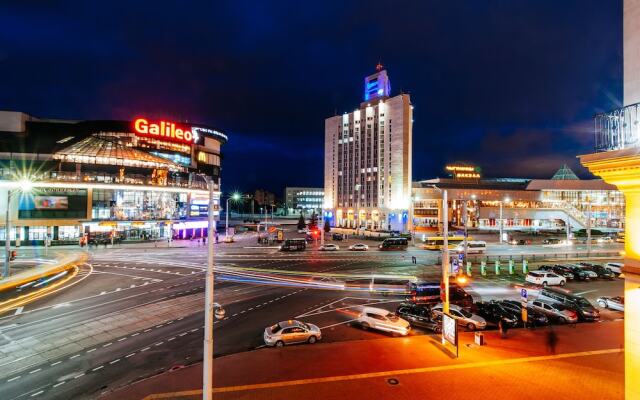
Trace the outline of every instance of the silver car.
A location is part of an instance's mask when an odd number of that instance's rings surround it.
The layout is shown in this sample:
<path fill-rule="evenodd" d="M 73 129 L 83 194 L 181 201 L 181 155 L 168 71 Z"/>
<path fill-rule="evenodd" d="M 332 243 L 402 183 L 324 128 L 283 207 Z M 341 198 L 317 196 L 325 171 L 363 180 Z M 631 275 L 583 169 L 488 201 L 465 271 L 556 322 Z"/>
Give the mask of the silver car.
<path fill-rule="evenodd" d="M 597 299 L 597 302 L 601 307 L 606 308 L 613 310 L 620 311 L 624 311 L 624 296 L 610 297 L 602 296 Z"/>
<path fill-rule="evenodd" d="M 313 324 L 304 323 L 296 320 L 287 320 L 266 328 L 263 335 L 264 341 L 267 346 L 272 346 L 281 347 L 287 344 L 302 343 L 308 343 L 312 344 L 321 339 L 321 331 L 319 327 Z"/>
<path fill-rule="evenodd" d="M 534 310 L 541 313 L 547 315 L 550 319 L 554 319 L 561 323 L 576 323 L 578 320 L 578 316 L 576 312 L 569 309 L 563 305 L 559 303 L 543 301 L 544 300 L 534 300 L 530 306 Z"/>
<path fill-rule="evenodd" d="M 487 324 L 485 319 L 478 315 L 474 314 L 459 306 L 458 305 L 450 304 L 449 309 L 449 314 L 457 321 L 458 325 L 466 327 L 471 331 L 485 329 Z M 433 318 L 442 318 L 443 306 L 441 303 L 431 309 Z"/>

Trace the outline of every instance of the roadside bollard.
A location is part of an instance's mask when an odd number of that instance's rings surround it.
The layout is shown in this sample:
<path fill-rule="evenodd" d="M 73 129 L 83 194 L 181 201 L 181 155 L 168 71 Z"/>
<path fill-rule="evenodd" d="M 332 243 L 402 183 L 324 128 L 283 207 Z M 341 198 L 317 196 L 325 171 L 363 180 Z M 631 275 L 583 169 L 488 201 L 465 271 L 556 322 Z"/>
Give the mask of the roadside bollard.
<path fill-rule="evenodd" d="M 509 274 L 512 275 L 514 274 L 514 261 L 515 260 L 511 259 L 509 261 Z"/>
<path fill-rule="evenodd" d="M 500 275 L 500 262 L 501 261 L 497 260 L 495 262 L 495 273 L 496 275 Z"/>
<path fill-rule="evenodd" d="M 522 271 L 524 275 L 528 274 L 528 262 L 525 258 L 522 263 Z"/>
<path fill-rule="evenodd" d="M 473 276 L 472 275 L 472 265 L 471 261 L 467 261 L 466 268 L 466 272 L 469 277 Z"/>
<path fill-rule="evenodd" d="M 480 270 L 481 268 L 481 274 L 482 276 L 486 276 L 486 261 L 484 260 L 482 260 Z"/>

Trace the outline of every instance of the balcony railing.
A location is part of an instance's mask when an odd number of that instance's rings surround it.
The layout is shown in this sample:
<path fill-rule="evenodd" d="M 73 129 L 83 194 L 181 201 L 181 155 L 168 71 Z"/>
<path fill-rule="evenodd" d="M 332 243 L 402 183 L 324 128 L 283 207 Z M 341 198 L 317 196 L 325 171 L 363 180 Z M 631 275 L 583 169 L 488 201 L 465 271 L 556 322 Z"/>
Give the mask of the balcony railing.
<path fill-rule="evenodd" d="M 607 113 L 596 114 L 594 118 L 595 142 L 595 150 L 598 152 L 640 147 L 640 103 L 636 103 Z"/>

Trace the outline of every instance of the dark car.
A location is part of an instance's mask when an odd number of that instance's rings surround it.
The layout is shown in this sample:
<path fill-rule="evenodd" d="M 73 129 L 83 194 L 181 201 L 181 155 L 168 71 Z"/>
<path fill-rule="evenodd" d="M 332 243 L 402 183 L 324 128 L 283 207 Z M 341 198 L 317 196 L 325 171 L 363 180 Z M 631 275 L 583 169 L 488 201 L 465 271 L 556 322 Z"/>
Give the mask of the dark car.
<path fill-rule="evenodd" d="M 479 302 L 475 304 L 477 314 L 483 317 L 487 321 L 497 325 L 501 321 L 511 327 L 516 327 L 519 323 L 520 319 L 516 313 L 503 307 L 500 303 L 493 301 L 488 302 Z"/>
<path fill-rule="evenodd" d="M 332 236 L 332 240 L 336 241 L 340 241 L 344 240 L 344 235 L 339 233 L 333 233 Z"/>
<path fill-rule="evenodd" d="M 432 319 L 431 314 L 431 309 L 427 306 L 419 305 L 411 303 L 401 303 L 396 310 L 396 314 L 410 323 L 411 327 L 416 327 L 428 330 L 439 334 L 442 330 L 441 318 Z"/>
<path fill-rule="evenodd" d="M 527 312 L 528 326 L 543 326 L 548 325 L 549 321 L 547 316 L 528 307 Z M 499 303 L 501 303 L 502 307 L 508 310 L 512 311 L 518 315 L 521 323 L 522 321 L 522 306 L 520 302 L 515 300 L 503 300 Z"/>
<path fill-rule="evenodd" d="M 559 244 L 560 242 L 561 241 L 557 238 L 548 238 L 543 240 L 543 244 L 547 245 L 552 244 Z"/>
<path fill-rule="evenodd" d="M 563 266 L 563 268 L 565 268 L 573 274 L 575 278 L 575 280 L 579 280 L 588 281 L 590 280 L 589 274 L 584 270 L 583 269 L 576 266 Z"/>
<path fill-rule="evenodd" d="M 615 274 L 611 271 L 598 264 L 594 264 L 585 262 L 582 262 L 578 264 L 581 265 L 586 269 L 590 270 L 596 273 L 600 279 L 607 279 L 611 280 L 615 279 Z"/>
<path fill-rule="evenodd" d="M 597 321 L 600 317 L 599 311 L 584 297 L 571 293 L 570 291 L 547 287 L 542 289 L 539 293 L 537 299 L 562 304 L 567 308 L 577 313 L 578 319 L 586 321 Z"/>
<path fill-rule="evenodd" d="M 440 282 L 418 282 L 409 284 L 409 296 L 407 296 L 406 301 L 417 304 L 425 304 L 434 305 L 442 301 L 441 290 L 441 286 Z M 473 304 L 473 297 L 469 294 L 461 287 L 456 283 L 451 282 L 449 288 L 449 297 L 450 303 L 464 307 L 471 307 Z"/>
<path fill-rule="evenodd" d="M 573 273 L 567 268 L 561 265 L 542 265 L 537 269 L 546 271 L 553 272 L 567 279 L 567 280 L 571 280 L 575 279 L 574 273 Z"/>

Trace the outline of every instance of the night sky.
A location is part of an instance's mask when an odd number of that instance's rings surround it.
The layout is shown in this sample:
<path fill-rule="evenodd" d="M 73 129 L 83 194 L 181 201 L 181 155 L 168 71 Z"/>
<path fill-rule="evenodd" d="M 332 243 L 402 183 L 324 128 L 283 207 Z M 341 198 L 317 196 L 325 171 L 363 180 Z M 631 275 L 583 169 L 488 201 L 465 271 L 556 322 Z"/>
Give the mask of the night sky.
<path fill-rule="evenodd" d="M 218 127 L 228 133 L 231 141 L 224 147 L 223 190 L 267 188 L 281 195 L 283 186 L 323 186 L 324 118 L 356 108 L 362 100 L 363 77 L 374 72 L 379 59 L 388 70 L 393 93 L 410 93 L 415 108 L 413 180 L 444 176 L 443 167 L 446 162 L 465 161 L 480 164 L 486 176 L 548 178 L 565 161 L 583 178 L 589 174 L 579 166 L 575 156 L 593 150 L 592 114 L 622 106 L 622 1 L 419 1 L 409 2 L 381 1 L 277 1 L 261 2 L 219 1 L 131 2 L 55 1 L 0 2 L 0 109 L 23 111 L 39 117 L 78 119 L 128 119 L 141 115 L 188 120 Z"/>

